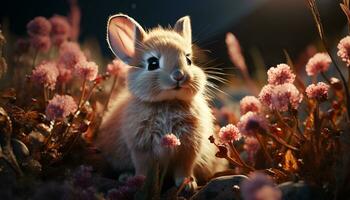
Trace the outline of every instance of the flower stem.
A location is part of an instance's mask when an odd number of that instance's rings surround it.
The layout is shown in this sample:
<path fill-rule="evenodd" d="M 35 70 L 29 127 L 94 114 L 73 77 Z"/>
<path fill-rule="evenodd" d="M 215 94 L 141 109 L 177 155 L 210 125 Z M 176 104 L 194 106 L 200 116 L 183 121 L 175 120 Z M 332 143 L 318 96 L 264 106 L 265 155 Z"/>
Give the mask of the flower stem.
<path fill-rule="evenodd" d="M 104 105 L 104 107 L 102 113 L 102 117 L 107 110 L 108 112 L 108 105 L 111 98 L 113 92 L 117 84 L 118 81 L 118 77 L 120 77 L 115 75 L 113 78 L 113 81 L 112 86 L 107 99 Z"/>
<path fill-rule="evenodd" d="M 282 139 L 272 134 L 268 133 L 265 133 L 277 142 L 285 147 L 295 151 L 297 151 L 299 150 L 295 147 L 288 144 Z"/>
<path fill-rule="evenodd" d="M 34 54 L 33 60 L 32 63 L 32 69 L 35 67 L 37 56 L 38 58 L 39 50 L 36 50 Z"/>
<path fill-rule="evenodd" d="M 347 71 L 348 69 L 348 86 L 350 89 L 350 68 L 348 67 Z"/>
<path fill-rule="evenodd" d="M 97 85 L 98 84 L 94 84 L 91 88 L 87 94 L 85 99 L 83 101 L 81 105 L 81 106 L 85 105 L 85 104 L 91 97 L 93 92 Z"/>
<path fill-rule="evenodd" d="M 265 156 L 269 162 L 270 163 L 273 165 L 273 160 L 269 153 L 268 154 L 267 148 L 263 140 L 260 135 L 256 134 L 256 137 L 259 143 L 262 148 L 263 152 Z"/>
<path fill-rule="evenodd" d="M 323 80 L 324 78 L 326 82 L 331 86 L 332 86 L 331 82 L 324 72 L 322 72 L 320 73 L 323 78 Z"/>
<path fill-rule="evenodd" d="M 250 171 L 254 171 L 255 169 L 244 162 L 241 158 L 239 153 L 231 141 L 230 146 L 231 150 L 234 152 L 235 156 L 240 163 L 241 163 L 243 167 L 248 169 Z"/>
<path fill-rule="evenodd" d="M 47 88 L 44 86 L 43 89 L 43 101 L 44 109 L 46 106 L 46 104 L 48 100 Z"/>
<path fill-rule="evenodd" d="M 319 148 L 320 132 L 320 126 L 319 109 L 319 102 L 316 102 L 316 106 L 314 112 L 314 128 L 315 134 L 314 132 L 315 138 L 315 144 L 314 144 L 316 148 L 316 153 L 319 153 Z"/>
<path fill-rule="evenodd" d="M 48 147 L 49 142 L 50 144 L 51 137 L 52 139 L 54 129 L 50 131 L 49 134 L 46 139 L 43 146 L 46 147 Z M 57 123 L 55 119 L 53 127 L 56 127 Z"/>
<path fill-rule="evenodd" d="M 86 85 L 86 80 L 87 82 L 86 76 L 83 80 L 82 86 L 82 90 L 78 105 L 78 108 L 82 107 L 81 106 L 81 104 L 85 95 Z"/>
<path fill-rule="evenodd" d="M 61 86 L 60 90 L 61 88 L 61 95 L 63 95 L 66 90 L 66 83 L 62 83 Z"/>
<path fill-rule="evenodd" d="M 293 113 L 292 115 L 293 116 L 295 123 L 295 129 L 299 134 L 302 138 L 302 140 L 306 140 L 306 138 L 301 130 L 299 126 L 299 121 L 297 117 L 297 115 L 296 117 Z"/>
<path fill-rule="evenodd" d="M 320 16 L 315 0 L 308 0 L 309 6 L 314 18 L 318 32 L 324 47 L 329 55 L 342 81 L 346 95 L 347 111 L 348 118 L 350 119 L 350 99 L 349 88 L 345 78 L 339 67 L 336 62 L 336 60 L 332 54 L 327 44 L 327 41 L 326 41 L 324 32 Z"/>
<path fill-rule="evenodd" d="M 287 130 L 288 128 L 288 134 L 286 138 L 287 138 L 288 143 L 289 143 L 292 135 L 298 139 L 300 140 L 301 139 L 294 131 L 283 119 L 283 118 L 280 113 L 276 110 L 275 113 L 278 119 Z"/>

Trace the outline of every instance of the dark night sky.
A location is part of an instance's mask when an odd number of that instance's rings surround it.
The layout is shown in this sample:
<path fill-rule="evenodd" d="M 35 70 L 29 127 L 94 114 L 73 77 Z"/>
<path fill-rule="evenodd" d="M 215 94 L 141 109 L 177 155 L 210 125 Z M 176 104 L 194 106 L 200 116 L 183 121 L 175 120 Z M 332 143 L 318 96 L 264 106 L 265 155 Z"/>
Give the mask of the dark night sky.
<path fill-rule="evenodd" d="M 158 24 L 166 26 L 171 25 L 180 17 L 184 15 L 190 15 L 192 19 L 194 40 L 198 41 L 199 46 L 212 52 L 211 56 L 217 58 L 219 63 L 228 64 L 224 39 L 226 31 L 231 31 L 237 35 L 246 53 L 253 47 L 257 47 L 261 51 L 266 64 L 273 65 L 283 61 L 282 49 L 287 49 L 294 57 L 307 45 L 316 40 L 317 36 L 310 12 L 306 6 L 305 0 L 220 0 L 216 1 L 210 0 L 195 0 L 191 1 L 185 0 L 168 1 L 164 0 L 117 0 L 80 0 L 79 3 L 82 11 L 81 32 L 81 38 L 94 37 L 99 40 L 103 53 L 108 56 L 112 56 L 108 49 L 104 39 L 106 21 L 109 15 L 120 12 L 126 13 L 133 17 L 146 28 L 152 27 Z M 39 15 L 49 17 L 56 13 L 65 15 L 69 9 L 67 0 L 35 0 L 30 1 L 20 0 L 3 0 L 0 9 L 0 16 L 3 21 L 4 17 L 9 20 L 10 30 L 18 35 L 23 35 L 25 31 L 25 25 L 32 18 Z M 327 34 L 339 37 L 346 21 L 339 7 L 340 0 L 318 0 Z"/>

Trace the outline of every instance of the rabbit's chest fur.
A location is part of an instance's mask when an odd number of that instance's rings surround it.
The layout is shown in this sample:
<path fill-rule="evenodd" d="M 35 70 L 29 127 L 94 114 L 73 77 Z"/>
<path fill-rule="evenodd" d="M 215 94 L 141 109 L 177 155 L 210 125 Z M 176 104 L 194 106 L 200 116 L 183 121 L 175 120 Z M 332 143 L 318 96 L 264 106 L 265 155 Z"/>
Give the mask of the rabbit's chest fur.
<path fill-rule="evenodd" d="M 105 119 L 100 130 L 100 134 L 97 139 L 96 143 L 101 150 L 115 168 L 120 170 L 137 168 L 136 162 L 140 159 L 155 158 L 161 161 L 169 160 L 173 165 L 180 164 L 189 169 L 193 168 L 197 178 L 207 179 L 216 171 L 224 169 L 226 164 L 220 162 L 215 159 L 216 147 L 208 141 L 208 137 L 214 134 L 213 117 L 207 102 L 202 96 L 195 97 L 192 102 L 183 102 L 178 100 L 154 103 L 148 103 L 140 101 L 126 94 L 125 98 L 120 98 L 115 104 Z M 169 152 L 161 144 L 161 137 L 169 133 L 175 134 L 181 140 L 181 145 L 174 150 Z M 141 152 L 142 157 L 133 159 L 132 152 Z M 195 163 L 193 167 L 191 163 Z"/>
<path fill-rule="evenodd" d="M 154 103 L 141 102 L 136 99 L 132 99 L 128 104 L 125 110 L 121 129 L 128 147 L 134 149 L 141 151 L 150 151 L 154 153 L 159 153 L 159 150 L 162 136 L 171 133 L 176 135 L 180 140 L 183 147 L 198 146 L 201 138 L 200 131 L 201 120 L 200 115 L 200 108 L 191 104 L 185 103 L 181 101 L 170 101 Z"/>

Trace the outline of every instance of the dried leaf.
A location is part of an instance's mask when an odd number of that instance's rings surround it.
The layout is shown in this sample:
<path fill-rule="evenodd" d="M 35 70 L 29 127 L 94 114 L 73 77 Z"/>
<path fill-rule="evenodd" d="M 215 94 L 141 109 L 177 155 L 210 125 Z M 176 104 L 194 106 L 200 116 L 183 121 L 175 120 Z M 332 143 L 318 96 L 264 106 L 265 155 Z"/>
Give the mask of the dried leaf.
<path fill-rule="evenodd" d="M 282 171 L 278 169 L 274 168 L 270 168 L 263 171 L 267 172 L 265 173 L 273 177 L 276 182 L 279 183 L 283 182 L 288 180 L 288 178 L 287 174 L 286 174 Z"/>
<path fill-rule="evenodd" d="M 343 0 L 343 3 L 348 7 L 349 7 L 349 3 L 350 1 L 348 0 Z"/>
<path fill-rule="evenodd" d="M 2 137 L 4 137 L 4 141 L 5 145 L 8 145 L 10 142 L 10 140 L 12 132 L 12 123 L 10 119 L 10 118 L 5 110 L 1 107 L 0 108 L 0 132 Z"/>
<path fill-rule="evenodd" d="M 16 98 L 16 92 L 14 88 L 9 88 L 2 92 L 1 97 L 2 98 L 6 99 L 15 100 Z"/>
<path fill-rule="evenodd" d="M 298 169 L 297 159 L 294 156 L 291 150 L 287 150 L 284 156 L 283 170 L 284 168 L 286 171 L 293 172 L 297 171 Z"/>
<path fill-rule="evenodd" d="M 344 4 L 340 3 L 340 6 L 342 10 L 346 16 L 348 21 L 350 22 L 350 12 L 349 7 Z"/>
<path fill-rule="evenodd" d="M 219 150 L 215 155 L 216 157 L 223 158 L 227 158 L 228 156 L 228 151 L 226 147 L 222 145 L 219 145 L 217 146 Z"/>
<path fill-rule="evenodd" d="M 7 69 L 7 63 L 5 59 L 6 58 L 0 57 L 0 78 L 6 73 Z"/>
<path fill-rule="evenodd" d="M 210 142 L 211 143 L 215 144 L 215 140 L 213 136 L 212 135 L 208 138 Z"/>
<path fill-rule="evenodd" d="M 320 15 L 316 4 L 315 0 L 308 0 L 310 10 L 311 10 L 316 26 L 320 37 L 323 41 L 324 38 L 324 36 L 323 27 L 321 21 Z"/>

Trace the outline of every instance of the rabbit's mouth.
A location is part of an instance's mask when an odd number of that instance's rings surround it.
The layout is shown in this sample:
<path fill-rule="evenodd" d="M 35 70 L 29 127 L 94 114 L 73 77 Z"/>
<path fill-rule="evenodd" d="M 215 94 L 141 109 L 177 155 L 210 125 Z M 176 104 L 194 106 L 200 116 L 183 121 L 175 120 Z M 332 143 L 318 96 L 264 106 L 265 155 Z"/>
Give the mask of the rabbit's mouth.
<path fill-rule="evenodd" d="M 175 88 L 174 86 L 174 90 L 179 90 L 183 87 L 181 87 L 179 82 L 177 82 Z"/>
<path fill-rule="evenodd" d="M 184 79 L 179 81 L 175 81 L 177 82 L 173 83 L 173 88 L 172 86 L 171 90 L 179 90 L 188 88 L 190 82 L 191 81 L 187 78 Z"/>

